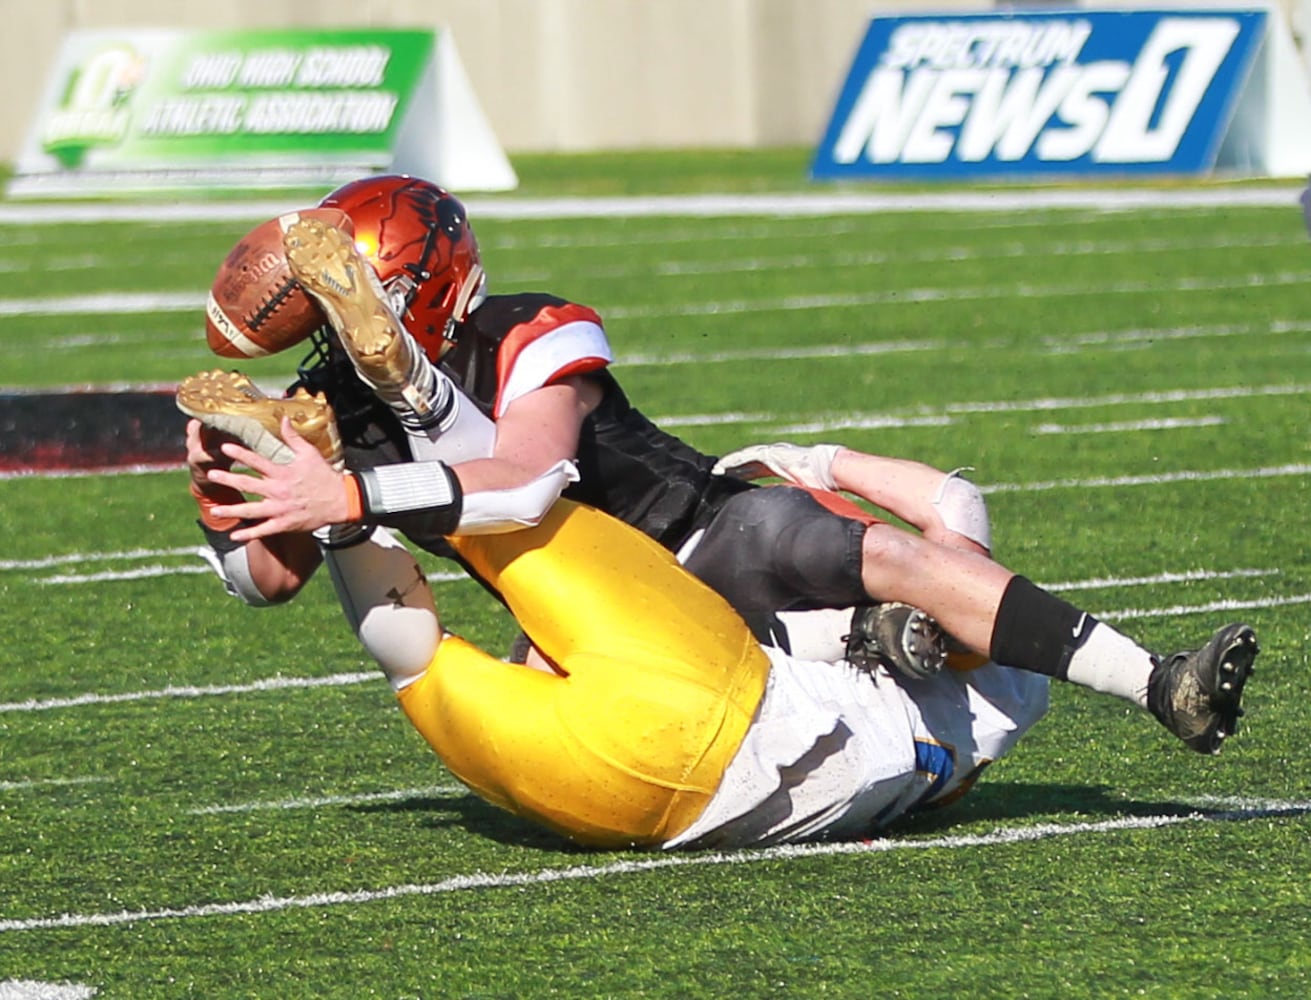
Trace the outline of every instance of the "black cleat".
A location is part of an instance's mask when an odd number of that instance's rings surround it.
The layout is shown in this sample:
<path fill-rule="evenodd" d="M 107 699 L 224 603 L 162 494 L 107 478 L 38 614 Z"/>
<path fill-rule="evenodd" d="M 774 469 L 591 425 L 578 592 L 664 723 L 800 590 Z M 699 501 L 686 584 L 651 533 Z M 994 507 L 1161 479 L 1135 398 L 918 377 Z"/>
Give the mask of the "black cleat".
<path fill-rule="evenodd" d="M 1150 677 L 1148 687 L 1148 708 L 1167 728 L 1198 753 L 1218 754 L 1226 738 L 1236 732 L 1243 711 L 1240 705 L 1244 685 L 1252 672 L 1259 646 L 1253 629 L 1244 624 L 1231 624 L 1219 630 L 1205 646 L 1198 650 L 1177 653 L 1158 662 Z"/>
<path fill-rule="evenodd" d="M 842 639 L 846 644 L 846 659 L 857 668 L 871 671 L 882 665 L 895 674 L 912 679 L 925 679 L 940 673 L 946 659 L 945 637 L 938 623 L 924 611 L 904 603 L 890 602 L 856 608 L 853 614 L 851 633 Z"/>

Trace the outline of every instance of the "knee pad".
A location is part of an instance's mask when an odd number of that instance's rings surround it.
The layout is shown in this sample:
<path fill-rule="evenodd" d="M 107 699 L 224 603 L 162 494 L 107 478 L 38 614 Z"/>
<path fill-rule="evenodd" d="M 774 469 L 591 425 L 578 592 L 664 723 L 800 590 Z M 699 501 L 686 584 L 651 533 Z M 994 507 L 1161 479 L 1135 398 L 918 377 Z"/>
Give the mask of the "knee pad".
<path fill-rule="evenodd" d="M 982 493 L 976 485 L 961 476 L 964 469 L 957 469 L 946 475 L 932 503 L 944 525 L 950 530 L 968 538 L 991 552 L 991 539 L 990 520 Z"/>

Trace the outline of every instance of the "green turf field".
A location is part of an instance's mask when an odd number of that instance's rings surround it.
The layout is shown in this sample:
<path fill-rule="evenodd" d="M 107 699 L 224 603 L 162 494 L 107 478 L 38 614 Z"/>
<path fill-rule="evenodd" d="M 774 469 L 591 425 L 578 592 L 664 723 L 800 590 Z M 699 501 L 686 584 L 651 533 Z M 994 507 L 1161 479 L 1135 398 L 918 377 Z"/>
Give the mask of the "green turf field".
<path fill-rule="evenodd" d="M 409 727 L 340 618 L 325 577 L 290 607 L 251 611 L 225 595 L 193 551 L 199 539 L 183 472 L 0 481 L 0 998 L 825 997 L 1304 997 L 1311 993 L 1311 698 L 1308 694 L 1311 335 L 1311 249 L 1291 187 L 1287 207 L 512 221 L 474 218 L 495 291 L 550 290 L 595 306 L 604 314 L 629 396 L 646 412 L 710 453 L 758 440 L 833 441 L 973 472 L 989 494 L 997 557 L 1162 650 L 1195 644 L 1229 619 L 1251 622 L 1263 645 L 1242 731 L 1216 759 L 1189 754 L 1144 713 L 1080 689 L 1055 689 L 1050 716 L 961 803 L 868 843 L 718 856 L 583 852 L 503 816 L 462 791 Z M 170 382 L 215 362 L 204 347 L 199 304 L 219 259 L 250 223 L 8 224 L 0 251 L 0 385 Z M 428 559 L 447 625 L 499 652 L 515 630 L 482 591 Z M 700 164 L 714 183 L 689 180 L 684 190 L 760 189 L 776 183 L 777 165 L 736 183 L 727 164 Z M 670 189 L 659 160 L 599 192 Z M 275 357 L 247 370 L 277 382 L 295 363 Z M 561 162 L 525 189 L 544 195 L 569 168 Z"/>

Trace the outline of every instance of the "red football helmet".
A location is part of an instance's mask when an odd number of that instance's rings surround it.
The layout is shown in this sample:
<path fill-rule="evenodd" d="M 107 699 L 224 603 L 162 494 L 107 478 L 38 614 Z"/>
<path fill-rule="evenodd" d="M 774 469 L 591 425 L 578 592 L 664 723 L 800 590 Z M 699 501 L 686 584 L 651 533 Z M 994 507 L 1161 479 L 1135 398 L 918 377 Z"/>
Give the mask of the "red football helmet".
<path fill-rule="evenodd" d="M 347 184 L 322 199 L 320 206 L 340 209 L 352 219 L 356 245 L 374 266 L 398 314 L 431 360 L 437 361 L 453 343 L 454 327 L 485 299 L 485 279 L 477 243 L 462 203 L 447 191 L 427 181 L 403 174 L 364 178 Z"/>

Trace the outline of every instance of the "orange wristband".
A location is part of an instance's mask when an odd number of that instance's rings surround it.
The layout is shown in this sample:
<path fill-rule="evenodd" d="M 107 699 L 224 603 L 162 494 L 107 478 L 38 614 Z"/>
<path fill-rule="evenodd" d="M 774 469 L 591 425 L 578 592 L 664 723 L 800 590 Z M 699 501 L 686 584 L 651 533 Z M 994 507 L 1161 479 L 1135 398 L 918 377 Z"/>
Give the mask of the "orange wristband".
<path fill-rule="evenodd" d="M 193 481 L 190 485 L 190 491 L 199 508 L 201 522 L 207 527 L 220 532 L 230 531 L 241 524 L 241 520 L 234 517 L 220 518 L 213 515 L 213 508 L 220 505 L 227 505 L 245 502 L 245 498 L 239 491 L 231 487 L 215 485 L 204 491 Z"/>
<path fill-rule="evenodd" d="M 364 510 L 361 486 L 356 476 L 348 472 L 344 477 L 344 485 L 347 507 L 347 523 L 357 523 L 364 521 Z"/>

